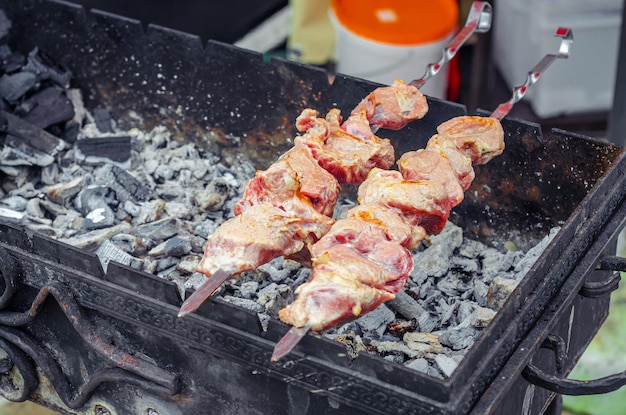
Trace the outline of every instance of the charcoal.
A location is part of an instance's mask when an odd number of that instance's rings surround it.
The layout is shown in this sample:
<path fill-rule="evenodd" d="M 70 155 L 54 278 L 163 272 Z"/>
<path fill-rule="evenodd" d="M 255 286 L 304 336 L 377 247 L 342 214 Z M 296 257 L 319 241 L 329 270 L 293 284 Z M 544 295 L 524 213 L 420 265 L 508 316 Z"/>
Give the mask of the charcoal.
<path fill-rule="evenodd" d="M 145 181 L 141 181 L 132 174 L 116 165 L 111 164 L 107 164 L 98 169 L 96 183 L 105 184 L 113 189 L 116 193 L 118 200 L 124 201 L 129 200 L 135 202 L 141 202 L 146 201 L 155 197 L 155 193 L 148 185 Z"/>
<path fill-rule="evenodd" d="M 66 89 L 69 88 L 71 77 L 71 73 L 68 69 L 57 63 L 52 61 L 53 60 L 36 46 L 28 55 L 26 64 L 23 68 L 24 71 L 28 71 L 36 74 L 39 80 L 50 79 L 58 85 Z"/>
<path fill-rule="evenodd" d="M 77 236 L 66 238 L 62 238 L 61 241 L 74 246 L 78 248 L 90 250 L 97 248 L 102 243 L 119 233 L 128 233 L 133 227 L 125 221 L 107 228 L 94 230 Z"/>
<path fill-rule="evenodd" d="M 93 117 L 97 130 L 102 133 L 114 133 L 114 129 L 113 122 L 110 112 L 106 109 L 102 108 L 93 108 L 92 113 Z"/>
<path fill-rule="evenodd" d="M 450 263 L 450 258 L 451 252 L 449 247 L 444 244 L 437 244 L 422 252 L 418 255 L 414 255 L 414 269 L 411 275 L 411 279 L 417 284 L 420 285 L 429 276 L 440 277 L 445 275 L 448 271 Z"/>
<path fill-rule="evenodd" d="M 178 264 L 179 264 L 180 258 L 170 257 L 161 257 L 157 259 L 157 265 L 156 269 L 158 273 L 157 275 L 165 278 L 165 277 L 169 278 L 169 274 L 175 271 Z"/>
<path fill-rule="evenodd" d="M 345 345 L 348 356 L 352 359 L 357 358 L 359 353 L 366 350 L 366 347 L 363 342 L 361 337 L 357 335 L 354 331 L 349 331 L 344 333 L 332 338 L 332 339 Z"/>
<path fill-rule="evenodd" d="M 6 119 L 7 123 L 6 131 L 9 136 L 13 137 L 16 142 L 22 142 L 28 146 L 52 156 L 54 156 L 60 151 L 67 147 L 66 143 L 62 140 L 39 127 L 23 120 L 16 116 L 5 111 L 1 111 L 1 116 Z"/>
<path fill-rule="evenodd" d="M 116 235 L 111 238 L 111 242 L 117 247 L 123 251 L 128 253 L 134 256 L 141 256 L 146 254 L 151 243 L 150 241 L 140 238 L 131 234 L 121 233 Z"/>
<path fill-rule="evenodd" d="M 183 199 L 186 193 L 185 189 L 179 184 L 172 181 L 168 181 L 164 183 L 157 185 L 155 189 L 155 193 L 161 198 L 166 201 L 170 201 Z"/>
<path fill-rule="evenodd" d="M 408 356 L 412 358 L 419 357 L 423 356 L 423 353 L 411 349 L 405 344 L 401 342 L 395 341 L 380 341 L 372 340 L 371 345 L 380 353 L 384 355 L 391 353 L 401 353 Z"/>
<path fill-rule="evenodd" d="M 104 206 L 95 209 L 89 212 L 85 217 L 83 225 L 86 230 L 91 230 L 105 228 L 112 226 L 115 222 L 115 215 L 112 209 L 107 205 L 102 205 Z"/>
<path fill-rule="evenodd" d="M 186 255 L 181 257 L 179 262 L 176 267 L 177 271 L 184 275 L 189 275 L 194 273 L 196 267 L 200 260 L 200 257 L 196 255 Z"/>
<path fill-rule="evenodd" d="M 9 54 L 5 56 L 3 53 L 2 60 L 0 66 L 0 71 L 4 73 L 9 74 L 13 73 L 21 69 L 26 62 L 26 58 L 23 54 L 16 52 L 9 52 Z"/>
<path fill-rule="evenodd" d="M 454 256 L 451 260 L 451 268 L 458 271 L 463 273 L 472 274 L 478 272 L 479 266 L 478 262 L 473 258 L 466 258 L 458 256 Z"/>
<path fill-rule="evenodd" d="M 165 203 L 164 210 L 165 214 L 169 216 L 185 220 L 191 219 L 193 213 L 189 207 L 190 203 L 183 203 L 171 201 Z"/>
<path fill-rule="evenodd" d="M 86 109 L 85 109 L 81 91 L 78 89 L 66 89 L 65 94 L 72 104 L 74 115 L 73 117 L 72 128 L 80 129 L 86 117 Z"/>
<path fill-rule="evenodd" d="M 8 18 L 3 10 L 0 10 L 0 39 L 3 38 L 8 35 L 11 28 L 12 24 L 9 18 Z"/>
<path fill-rule="evenodd" d="M 452 329 L 446 330 L 440 333 L 439 338 L 440 342 L 445 346 L 447 346 L 454 350 L 458 350 L 465 349 L 471 346 L 474 341 L 474 337 L 477 333 L 475 329 L 467 327 L 468 328 Z"/>
<path fill-rule="evenodd" d="M 284 287 L 281 288 L 278 284 L 272 282 L 259 290 L 257 298 L 257 302 L 261 305 L 265 305 L 269 302 L 274 300 L 284 292 Z M 259 285 L 260 287 L 263 285 Z"/>
<path fill-rule="evenodd" d="M 83 175 L 83 177 L 78 177 L 68 182 L 64 183 L 59 183 L 55 185 L 49 187 L 44 191 L 48 199 L 54 202 L 64 205 L 76 195 L 80 192 L 84 185 L 86 179 Z"/>
<path fill-rule="evenodd" d="M 157 221 L 161 218 L 166 205 L 165 201 L 161 199 L 154 199 L 141 204 L 139 214 L 133 218 L 133 224 L 140 225 L 151 223 Z M 174 218 L 168 218 L 171 219 L 176 219 Z"/>
<path fill-rule="evenodd" d="M 23 71 L 10 74 L 5 74 L 0 77 L 0 96 L 10 103 L 15 103 L 22 97 L 32 88 L 36 85 L 38 80 L 36 75 L 30 72 Z"/>
<path fill-rule="evenodd" d="M 58 177 L 59 169 L 57 163 L 55 163 L 45 166 L 41 169 L 41 182 L 45 185 L 52 185 L 58 182 Z"/>
<path fill-rule="evenodd" d="M 10 196 L 0 200 L 0 204 L 1 204 L 10 209 L 20 211 L 25 211 L 28 200 L 21 196 Z"/>
<path fill-rule="evenodd" d="M 276 258 L 266 264 L 262 265 L 258 268 L 266 272 L 267 272 L 272 282 L 279 283 L 284 281 L 292 272 L 288 269 L 284 269 L 282 259 Z"/>
<path fill-rule="evenodd" d="M 57 87 L 48 87 L 34 94 L 26 100 L 22 102 L 18 108 L 28 108 L 24 115 L 22 115 L 22 119 L 40 128 L 46 128 L 58 123 L 70 120 L 74 115 L 74 110 L 71 102 L 66 96 L 63 90 Z"/>
<path fill-rule="evenodd" d="M 107 204 L 111 197 L 108 195 L 111 191 L 110 187 L 99 185 L 90 185 L 80 190 L 80 191 L 77 195 L 74 202 L 77 209 L 82 213 L 86 215 L 94 210 L 102 207 Z"/>
<path fill-rule="evenodd" d="M 39 166 L 43 167 L 52 164 L 55 158 L 45 153 L 32 148 L 22 143 L 14 141 L 11 145 L 7 144 L 0 151 L 0 165 L 9 167 L 24 166 Z"/>
<path fill-rule="evenodd" d="M 211 211 L 221 210 L 225 201 L 229 195 L 229 184 L 224 178 L 218 177 L 207 184 L 205 188 L 196 192 L 194 196 L 196 202 L 201 209 Z"/>
<path fill-rule="evenodd" d="M 364 333 L 375 335 L 376 338 L 381 338 L 387 327 L 387 324 L 395 320 L 395 315 L 384 303 L 374 310 L 358 318 L 356 322 L 363 332 Z"/>
<path fill-rule="evenodd" d="M 486 306 L 494 310 L 500 310 L 510 295 L 518 285 L 518 281 L 504 278 L 498 276 L 493 279 L 488 289 L 486 301 Z"/>
<path fill-rule="evenodd" d="M 108 161 L 116 163 L 124 166 L 129 165 L 131 154 L 130 136 L 126 135 L 120 136 L 107 136 L 78 139 L 74 144 L 76 161 L 80 163 L 92 165 L 101 165 Z"/>
<path fill-rule="evenodd" d="M 25 213 L 31 217 L 43 218 L 45 214 L 43 209 L 41 207 L 40 203 L 40 199 L 34 198 L 33 198 L 29 200 L 28 201 L 25 208 Z M 5 201 L 4 200 L 0 202 L 0 203 Z"/>
<path fill-rule="evenodd" d="M 458 365 L 456 361 L 449 357 L 440 353 L 439 355 L 435 356 L 434 361 L 441 372 L 444 376 L 444 377 L 449 378 L 452 374 Z"/>
<path fill-rule="evenodd" d="M 138 226 L 134 232 L 135 235 L 144 238 L 148 238 L 155 241 L 160 242 L 164 241 L 178 234 L 180 230 L 180 222 L 175 218 L 165 218 L 160 220 L 148 223 Z"/>
<path fill-rule="evenodd" d="M 478 241 L 469 239 L 465 239 L 460 247 L 459 246 L 458 254 L 460 257 L 464 257 L 472 259 L 478 258 L 481 252 L 487 248 L 485 245 Z"/>
<path fill-rule="evenodd" d="M 256 281 L 249 281 L 242 283 L 239 287 L 239 292 L 241 297 L 243 298 L 250 299 L 256 295 L 259 288 L 259 283 Z"/>
<path fill-rule="evenodd" d="M 519 282 L 528 271 L 548 245 L 556 235 L 560 229 L 560 227 L 555 227 L 550 230 L 549 234 L 542 239 L 538 244 L 529 249 L 522 259 L 516 264 L 514 269 L 516 273 L 516 278 Z"/>
<path fill-rule="evenodd" d="M 193 235 L 190 238 L 191 247 L 192 252 L 202 254 L 204 251 L 204 246 L 207 240 L 199 236 Z"/>
<path fill-rule="evenodd" d="M 410 349 L 418 352 L 425 353 L 443 353 L 444 349 L 439 340 L 438 336 L 434 334 L 429 333 L 415 332 L 408 332 L 403 335 L 403 340 Z"/>
<path fill-rule="evenodd" d="M 232 296 L 223 296 L 224 300 L 234 305 L 244 308 L 256 313 L 261 313 L 265 311 L 264 307 L 260 305 L 256 302 L 252 300 L 245 299 Z"/>
<path fill-rule="evenodd" d="M 419 319 L 426 311 L 421 305 L 404 291 L 401 291 L 397 294 L 395 299 L 388 302 L 389 307 L 395 311 L 402 316 L 408 319 Z"/>
<path fill-rule="evenodd" d="M 264 313 L 257 313 L 259 320 L 260 325 L 263 332 L 267 332 L 271 318 L 270 316 Z"/>
<path fill-rule="evenodd" d="M 105 240 L 98 248 L 95 252 L 105 272 L 107 271 L 108 265 L 111 261 L 126 265 L 136 269 L 140 269 L 142 265 L 142 261 L 139 259 L 132 256 L 116 247 L 110 240 Z"/>
<path fill-rule="evenodd" d="M 472 281 L 473 287 L 473 292 L 476 303 L 481 306 L 486 306 L 487 304 L 488 285 L 480 280 L 476 279 Z"/>
<path fill-rule="evenodd" d="M 465 325 L 470 325 L 472 320 L 471 316 L 473 312 L 476 307 L 475 303 L 468 301 L 463 301 L 458 305 L 456 312 L 457 322 L 462 325 L 467 324 Z"/>
<path fill-rule="evenodd" d="M 485 328 L 491 321 L 496 315 L 496 311 L 489 308 L 483 307 L 477 307 L 471 314 L 470 318 L 474 327 Z"/>
<path fill-rule="evenodd" d="M 62 205 L 46 199 L 42 199 L 39 204 L 41 208 L 45 210 L 51 216 L 55 217 L 68 214 L 68 209 Z"/>
<path fill-rule="evenodd" d="M 53 222 L 53 227 L 64 230 L 63 236 L 67 238 L 74 236 L 79 230 L 83 229 L 84 218 L 77 212 L 69 210 L 67 214 L 56 216 Z"/>
<path fill-rule="evenodd" d="M 428 333 L 432 332 L 440 323 L 440 318 L 432 313 L 426 312 L 419 317 L 418 322 L 420 331 Z"/>
<path fill-rule="evenodd" d="M 149 250 L 149 255 L 156 256 L 166 256 L 181 257 L 188 254 L 191 250 L 191 244 L 189 238 L 180 236 L 175 236 Z"/>
<path fill-rule="evenodd" d="M 412 359 L 405 362 L 404 364 L 406 367 L 419 372 L 426 373 L 430 368 L 430 366 L 428 362 L 425 358 L 415 358 L 417 359 Z"/>
<path fill-rule="evenodd" d="M 26 213 L 7 208 L 0 206 L 0 218 L 3 220 L 11 222 L 19 222 L 25 217 Z"/>
<path fill-rule="evenodd" d="M 159 164 L 154 171 L 153 175 L 156 180 L 161 183 L 170 180 L 174 178 L 175 173 L 174 169 L 170 166 L 169 165 Z"/>

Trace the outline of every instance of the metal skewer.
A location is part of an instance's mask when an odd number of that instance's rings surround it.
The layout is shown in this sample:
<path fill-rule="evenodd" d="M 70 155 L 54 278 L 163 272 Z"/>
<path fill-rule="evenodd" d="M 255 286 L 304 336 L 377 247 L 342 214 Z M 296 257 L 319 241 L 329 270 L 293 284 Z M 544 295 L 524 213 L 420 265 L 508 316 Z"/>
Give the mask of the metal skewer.
<path fill-rule="evenodd" d="M 529 87 L 536 83 L 545 70 L 558 58 L 563 59 L 567 59 L 570 55 L 573 43 L 573 34 L 570 28 L 560 27 L 556 29 L 554 36 L 562 38 L 559 49 L 558 54 L 548 54 L 529 72 L 525 83 L 522 85 L 513 89 L 513 93 L 511 99 L 499 105 L 492 113 L 490 117 L 502 120 L 510 111 L 515 103 L 521 100 L 526 93 Z"/>
<path fill-rule="evenodd" d="M 499 120 L 505 117 L 511 109 L 515 103 L 519 101 L 525 94 L 528 88 L 536 82 L 544 71 L 548 68 L 553 61 L 558 58 L 568 58 L 573 44 L 573 34 L 570 28 L 559 27 L 555 32 L 555 36 L 562 38 L 558 54 L 547 54 L 529 73 L 526 82 L 520 87 L 514 88 L 512 98 L 504 103 L 500 104 L 490 116 Z M 294 348 L 310 329 L 310 325 L 298 328 L 293 327 L 284 335 L 276 345 L 270 361 L 274 362 L 286 355 Z"/>
<path fill-rule="evenodd" d="M 444 50 L 441 59 L 434 63 L 429 64 L 425 73 L 421 78 L 409 82 L 409 84 L 419 89 L 425 84 L 427 80 L 436 75 L 442 69 L 445 64 L 454 58 L 460 48 L 475 32 L 480 33 L 485 33 L 490 30 L 492 21 L 492 7 L 489 3 L 480 1 L 473 2 L 464 27 L 452 40 Z"/>
<path fill-rule="evenodd" d="M 215 290 L 220 287 L 221 284 L 232 276 L 232 273 L 222 270 L 218 270 L 206 281 L 188 298 L 184 301 L 178 312 L 178 317 L 182 317 L 198 309 L 206 299 L 212 295 Z"/>

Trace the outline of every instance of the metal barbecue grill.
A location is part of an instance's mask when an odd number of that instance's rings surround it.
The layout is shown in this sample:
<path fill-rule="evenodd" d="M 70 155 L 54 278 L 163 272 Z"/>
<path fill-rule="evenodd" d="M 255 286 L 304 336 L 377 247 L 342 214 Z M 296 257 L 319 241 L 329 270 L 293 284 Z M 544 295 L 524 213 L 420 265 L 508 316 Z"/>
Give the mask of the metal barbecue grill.
<path fill-rule="evenodd" d="M 523 414 L 557 413 L 560 393 L 602 393 L 626 383 L 623 374 L 584 385 L 564 380 L 608 314 L 609 293 L 617 286 L 625 260 L 614 256 L 617 235 L 626 223 L 626 160 L 621 147 L 561 130 L 541 133 L 539 125 L 521 120 L 504 119 L 507 148 L 503 155 L 476 169 L 476 178 L 463 203 L 452 212 L 451 220 L 480 241 L 510 240 L 523 249 L 540 241 L 548 229 L 559 225 L 561 229 L 448 380 L 440 380 L 366 353 L 351 361 L 345 355 L 345 346 L 309 333 L 288 357 L 271 364 L 272 348 L 289 328 L 274 319 L 263 332 L 255 314 L 216 298 L 182 320 L 176 317 L 182 300 L 173 283 L 113 262 L 105 271 L 96 255 L 9 223 L 0 223 L 0 273 L 5 284 L 0 300 L 1 393 L 13 401 L 32 400 L 67 414 L 186 414 L 201 413 L 238 414 Z M 36 46 L 72 72 L 72 82 L 83 91 L 88 106 L 107 108 L 124 127 L 150 128 L 166 124 L 181 142 L 191 139 L 231 160 L 244 153 L 263 169 L 287 148 L 296 132 L 292 120 L 305 107 L 348 110 L 378 85 L 340 75 L 330 85 L 324 70 L 278 59 L 265 63 L 260 55 L 211 40 L 204 46 L 197 37 L 152 25 L 144 30 L 139 22 L 63 2 L 43 0 L 1 1 L 0 6 L 12 23 L 9 44 L 26 54 Z M 399 131 L 386 133 L 398 153 L 423 147 L 440 123 L 466 112 L 463 106 L 431 98 L 427 117 Z M 237 144 L 228 138 L 233 136 L 244 138 Z"/>

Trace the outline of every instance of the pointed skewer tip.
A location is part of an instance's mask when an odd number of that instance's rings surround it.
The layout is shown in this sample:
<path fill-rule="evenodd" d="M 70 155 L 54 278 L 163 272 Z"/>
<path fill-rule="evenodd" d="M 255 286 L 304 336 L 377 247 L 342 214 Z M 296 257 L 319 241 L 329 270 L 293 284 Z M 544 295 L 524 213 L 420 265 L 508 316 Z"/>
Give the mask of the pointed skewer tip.
<path fill-rule="evenodd" d="M 271 362 L 275 362 L 286 355 L 290 353 L 294 348 L 302 339 L 309 331 L 311 327 L 310 324 L 302 327 L 292 327 L 279 341 L 274 348 L 273 353 L 271 358 Z"/>
<path fill-rule="evenodd" d="M 191 313 L 197 310 L 219 287 L 224 281 L 230 278 L 232 274 L 222 270 L 218 270 L 206 281 L 188 298 L 184 301 L 179 310 L 178 315 L 179 318 Z"/>

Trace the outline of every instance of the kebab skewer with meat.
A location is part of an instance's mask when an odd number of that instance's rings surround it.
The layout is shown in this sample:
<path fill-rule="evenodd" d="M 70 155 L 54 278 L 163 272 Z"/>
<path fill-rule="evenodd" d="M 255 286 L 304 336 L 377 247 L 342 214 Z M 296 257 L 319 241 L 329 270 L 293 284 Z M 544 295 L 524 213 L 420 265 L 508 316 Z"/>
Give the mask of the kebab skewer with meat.
<path fill-rule="evenodd" d="M 303 134 L 295 140 L 295 145 L 267 170 L 256 175 L 247 186 L 243 198 L 234 209 L 235 217 L 222 225 L 207 241 L 205 253 L 196 270 L 210 277 L 180 308 L 179 317 L 192 312 L 204 302 L 222 282 L 244 271 L 254 269 L 275 257 L 282 255 L 307 260 L 309 252 L 303 247 L 315 241 L 330 229 L 332 212 L 340 189 L 339 183 L 360 184 L 373 167 L 388 169 L 396 159 L 388 140 L 379 138 L 373 134 L 378 128 L 399 129 L 411 121 L 422 117 L 428 109 L 425 97 L 417 90 L 457 53 L 459 47 L 476 31 L 483 33 L 490 29 L 492 7 L 486 2 L 475 2 L 464 27 L 445 50 L 440 61 L 429 66 L 424 76 L 408 85 L 399 80 L 390 86 L 376 89 L 360 102 L 343 125 L 339 110 L 331 110 L 324 119 L 318 118 L 315 111 L 306 108 L 298 118 L 295 126 Z"/>
<path fill-rule="evenodd" d="M 548 55 L 530 72 L 524 85 L 514 89 L 512 98 L 498 107 L 489 117 L 471 116 L 457 117 L 440 124 L 435 135 L 429 140 L 425 149 L 405 153 L 398 162 L 399 171 L 389 171 L 373 168 L 358 190 L 359 205 L 348 211 L 346 218 L 335 222 L 329 232 L 311 247 L 313 270 L 309 281 L 297 288 L 295 301 L 279 312 L 280 320 L 294 327 L 276 345 L 272 358 L 273 362 L 288 353 L 308 330 L 323 331 L 340 323 L 355 319 L 393 298 L 403 287 L 413 267 L 411 252 L 427 234 L 437 234 L 444 228 L 452 208 L 461 202 L 474 177 L 473 164 L 484 164 L 504 151 L 504 134 L 500 121 L 555 59 L 568 57 L 573 39 L 570 29 L 559 28 L 554 35 L 562 38 L 559 55 Z"/>

